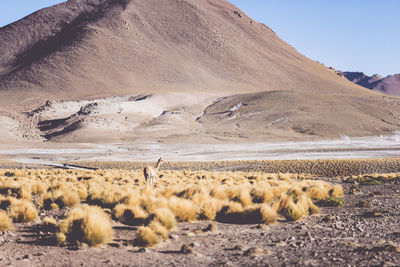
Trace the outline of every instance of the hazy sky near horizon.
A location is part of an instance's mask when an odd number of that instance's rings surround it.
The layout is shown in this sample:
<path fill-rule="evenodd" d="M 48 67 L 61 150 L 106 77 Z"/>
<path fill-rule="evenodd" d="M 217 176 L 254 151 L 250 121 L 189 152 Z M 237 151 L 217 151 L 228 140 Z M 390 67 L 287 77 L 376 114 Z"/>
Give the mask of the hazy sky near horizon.
<path fill-rule="evenodd" d="M 301 53 L 312 59 L 341 70 L 356 71 L 362 71 L 370 75 L 377 73 L 384 76 L 391 74 L 400 73 L 400 31 L 400 0 L 229 0 L 255 20 L 264 23 L 278 34 L 277 35 L 297 49 Z M 65 1 L 59 0 L 0 0 L 0 27 L 4 26 L 45 7 Z"/>

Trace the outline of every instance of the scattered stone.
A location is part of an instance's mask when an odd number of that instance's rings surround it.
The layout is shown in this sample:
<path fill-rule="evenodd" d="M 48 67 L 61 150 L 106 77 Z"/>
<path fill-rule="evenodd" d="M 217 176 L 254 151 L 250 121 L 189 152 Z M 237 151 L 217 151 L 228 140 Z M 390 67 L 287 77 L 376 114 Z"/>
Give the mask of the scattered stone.
<path fill-rule="evenodd" d="M 383 217 L 385 216 L 381 213 L 377 211 L 368 211 L 363 214 L 361 216 L 365 218 L 376 218 Z"/>
<path fill-rule="evenodd" d="M 190 247 L 200 247 L 200 244 L 197 242 L 192 242 L 190 245 Z"/>
<path fill-rule="evenodd" d="M 194 233 L 190 232 L 189 231 L 186 235 L 188 236 L 186 237 L 193 237 L 196 235 Z"/>
<path fill-rule="evenodd" d="M 331 222 L 335 221 L 335 217 L 332 215 L 329 215 L 325 216 L 322 220 L 322 222 Z"/>
<path fill-rule="evenodd" d="M 174 234 L 170 234 L 169 237 L 169 239 L 176 240 L 180 240 L 179 236 Z"/>
<path fill-rule="evenodd" d="M 44 252 L 39 252 L 35 254 L 33 255 L 35 256 L 44 256 L 47 254 Z"/>
<path fill-rule="evenodd" d="M 239 250 L 240 251 L 244 249 L 244 247 L 242 245 L 238 244 L 234 246 L 232 250 Z"/>
<path fill-rule="evenodd" d="M 265 254 L 264 255 L 269 253 L 270 252 L 266 249 L 265 248 L 263 249 L 255 247 L 251 247 L 253 248 L 250 248 L 243 253 L 244 256 L 252 256 L 261 255 Z"/>
<path fill-rule="evenodd" d="M 259 224 L 255 227 L 258 229 L 262 230 L 266 230 L 268 227 L 264 224 Z"/>
<path fill-rule="evenodd" d="M 138 251 L 138 252 L 143 253 L 148 253 L 151 251 L 147 248 L 140 248 Z"/>
<path fill-rule="evenodd" d="M 113 242 L 108 244 L 110 247 L 119 248 L 121 247 L 121 244 L 116 242 Z"/>
<path fill-rule="evenodd" d="M 192 248 L 188 245 L 187 244 L 183 244 L 181 247 L 181 248 L 180 252 L 184 254 L 192 254 L 193 252 Z"/>
<path fill-rule="evenodd" d="M 217 228 L 216 224 L 212 223 L 210 224 L 205 228 L 201 230 L 204 232 L 214 232 L 218 229 Z"/>

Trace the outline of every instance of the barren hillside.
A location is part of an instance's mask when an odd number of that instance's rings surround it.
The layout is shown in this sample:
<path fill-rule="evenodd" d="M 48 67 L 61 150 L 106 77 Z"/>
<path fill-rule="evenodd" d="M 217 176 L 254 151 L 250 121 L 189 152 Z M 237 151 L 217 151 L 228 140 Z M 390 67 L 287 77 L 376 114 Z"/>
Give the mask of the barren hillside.
<path fill-rule="evenodd" d="M 317 139 L 347 135 L 372 135 L 392 132 L 400 129 L 400 107 L 398 98 L 385 98 L 380 94 L 366 90 L 348 81 L 334 72 L 300 54 L 292 47 L 283 41 L 267 26 L 254 21 L 235 6 L 224 0 L 70 0 L 64 3 L 44 9 L 0 29 L 0 114 L 7 125 L 17 124 L 16 131 L 2 129 L 2 135 L 10 139 L 54 140 L 76 142 L 133 141 L 137 139 L 204 142 L 216 141 L 296 139 Z"/>

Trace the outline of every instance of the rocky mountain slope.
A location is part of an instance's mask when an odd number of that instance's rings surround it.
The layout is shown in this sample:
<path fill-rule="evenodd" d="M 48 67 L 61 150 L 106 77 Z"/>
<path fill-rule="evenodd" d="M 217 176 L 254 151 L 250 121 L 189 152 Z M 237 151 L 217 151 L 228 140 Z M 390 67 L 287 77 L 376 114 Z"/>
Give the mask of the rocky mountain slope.
<path fill-rule="evenodd" d="M 17 130 L 7 131 L 2 128 L 2 135 L 8 138 L 78 142 L 131 141 L 142 140 L 206 142 L 235 141 L 262 141 L 288 139 L 316 139 L 338 137 L 343 134 L 357 136 L 389 133 L 400 129 L 400 111 L 399 98 L 390 98 L 364 89 L 339 76 L 333 71 L 305 57 L 279 38 L 270 28 L 253 20 L 236 7 L 225 0 L 70 0 L 64 3 L 44 9 L 0 29 L 0 115 L 8 126 L 18 124 Z"/>

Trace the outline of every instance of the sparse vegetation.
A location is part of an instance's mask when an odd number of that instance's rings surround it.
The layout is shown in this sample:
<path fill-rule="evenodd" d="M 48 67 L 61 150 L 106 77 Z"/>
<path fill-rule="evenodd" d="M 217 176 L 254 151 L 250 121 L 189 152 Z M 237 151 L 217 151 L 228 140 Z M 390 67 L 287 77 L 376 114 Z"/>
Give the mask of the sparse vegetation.
<path fill-rule="evenodd" d="M 364 199 L 366 200 L 361 200 L 356 203 L 356 206 L 361 207 L 367 208 L 371 208 L 372 206 L 372 201 L 369 199 Z"/>
<path fill-rule="evenodd" d="M 342 198 L 332 197 L 327 197 L 329 198 L 317 199 L 314 200 L 316 205 L 318 206 L 329 207 L 341 207 L 344 205 L 344 201 Z"/>
<path fill-rule="evenodd" d="M 0 232 L 3 232 L 8 231 L 13 229 L 13 224 L 11 219 L 5 212 L 1 211 L 0 212 Z"/>
<path fill-rule="evenodd" d="M 247 224 L 272 224 L 277 222 L 279 217 L 292 221 L 297 221 L 309 215 L 320 212 L 311 199 L 317 199 L 320 206 L 344 195 L 341 185 L 332 185 L 324 181 L 307 179 L 305 175 L 284 173 L 270 174 L 259 172 L 250 172 L 176 171 L 166 170 L 159 173 L 164 177 L 155 187 L 146 185 L 141 170 L 112 170 L 91 171 L 62 170 L 11 170 L 0 172 L 0 208 L 6 211 L 15 222 L 27 222 L 37 219 L 37 209 L 72 209 L 63 220 L 58 223 L 52 218 L 44 218 L 41 223 L 44 232 L 54 233 L 55 238 L 59 244 L 78 244 L 85 243 L 91 246 L 97 246 L 108 243 L 113 236 L 108 212 L 113 219 L 127 225 L 139 226 L 137 236 L 133 242 L 137 246 L 152 246 L 167 238 L 178 222 L 191 222 L 199 220 L 213 220 L 226 223 Z"/>
<path fill-rule="evenodd" d="M 68 214 L 67 218 L 60 223 L 57 239 L 59 243 L 69 242 L 70 243 L 85 243 L 91 246 L 99 246 L 107 243 L 112 240 L 113 231 L 111 225 L 109 216 L 100 209 L 102 208 L 85 205 L 83 205 L 74 209 Z"/>

